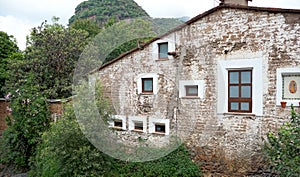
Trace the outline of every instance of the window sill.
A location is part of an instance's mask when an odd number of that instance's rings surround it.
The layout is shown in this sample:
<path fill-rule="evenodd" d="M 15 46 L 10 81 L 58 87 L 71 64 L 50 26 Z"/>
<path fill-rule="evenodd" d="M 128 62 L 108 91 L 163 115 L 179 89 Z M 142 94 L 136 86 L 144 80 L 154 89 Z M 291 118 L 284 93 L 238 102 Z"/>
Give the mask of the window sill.
<path fill-rule="evenodd" d="M 185 96 L 181 97 L 181 99 L 200 99 L 200 97 L 196 96 Z"/>
<path fill-rule="evenodd" d="M 170 59 L 168 58 L 160 58 L 154 61 L 160 62 L 158 61 L 166 61 Z"/>
<path fill-rule="evenodd" d="M 139 133 L 144 133 L 143 130 L 134 129 L 131 131 Z"/>
<path fill-rule="evenodd" d="M 154 132 L 151 134 L 161 135 L 165 135 L 165 133 L 161 132 Z"/>
<path fill-rule="evenodd" d="M 154 95 L 153 92 L 143 92 L 141 93 L 139 94 L 141 95 Z"/>
<path fill-rule="evenodd" d="M 256 115 L 252 113 L 248 113 L 234 112 L 228 112 L 224 113 L 220 113 L 223 115 L 233 115 L 246 116 L 256 116 Z"/>
<path fill-rule="evenodd" d="M 115 126 L 111 128 L 118 130 L 123 130 L 123 128 L 121 127 L 117 127 Z"/>

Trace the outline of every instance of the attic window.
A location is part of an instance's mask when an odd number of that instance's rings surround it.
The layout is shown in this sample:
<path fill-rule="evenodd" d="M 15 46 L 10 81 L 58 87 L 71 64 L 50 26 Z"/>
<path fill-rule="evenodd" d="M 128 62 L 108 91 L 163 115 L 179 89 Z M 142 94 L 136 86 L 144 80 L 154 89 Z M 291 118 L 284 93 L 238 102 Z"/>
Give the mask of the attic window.
<path fill-rule="evenodd" d="M 158 50 L 159 54 L 159 59 L 163 59 L 168 58 L 168 42 L 163 42 L 165 43 L 159 43 L 158 46 L 159 52 Z"/>

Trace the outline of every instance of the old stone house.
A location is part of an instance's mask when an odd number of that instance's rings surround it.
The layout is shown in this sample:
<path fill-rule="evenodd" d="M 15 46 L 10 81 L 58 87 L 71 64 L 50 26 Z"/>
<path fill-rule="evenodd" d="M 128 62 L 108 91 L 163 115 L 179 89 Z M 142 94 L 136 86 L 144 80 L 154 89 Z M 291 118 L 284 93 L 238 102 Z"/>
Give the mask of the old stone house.
<path fill-rule="evenodd" d="M 149 135 L 160 136 L 181 135 L 192 153 L 192 158 L 207 172 L 227 174 L 242 174 L 257 173 L 264 168 L 264 159 L 260 151 L 267 133 L 271 130 L 276 130 L 285 122 L 290 114 L 290 107 L 293 103 L 298 111 L 300 95 L 300 10 L 254 7 L 248 6 L 248 0 L 223 0 L 220 5 L 191 19 L 181 26 L 145 44 L 142 49 L 138 48 L 127 53 L 100 67 L 97 73 L 103 85 L 105 92 L 116 105 L 116 119 L 110 124 L 125 131 L 134 131 Z M 280 105 L 283 101 L 288 103 L 285 108 Z"/>

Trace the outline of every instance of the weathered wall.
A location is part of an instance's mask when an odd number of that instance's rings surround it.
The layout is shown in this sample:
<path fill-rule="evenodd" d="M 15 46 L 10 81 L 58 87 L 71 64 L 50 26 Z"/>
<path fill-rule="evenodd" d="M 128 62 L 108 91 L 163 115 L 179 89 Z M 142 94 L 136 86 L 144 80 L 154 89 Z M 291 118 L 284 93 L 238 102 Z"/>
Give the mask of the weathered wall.
<path fill-rule="evenodd" d="M 193 159 L 201 165 L 204 171 L 217 174 L 238 175 L 250 173 L 256 173 L 265 168 L 264 158 L 260 152 L 266 133 L 271 130 L 275 130 L 286 121 L 290 111 L 289 108 L 282 108 L 276 104 L 276 68 L 292 68 L 299 67 L 300 61 L 300 50 L 299 45 L 300 33 L 299 14 L 275 13 L 252 10 L 228 8 L 224 8 L 210 14 L 172 34 L 166 36 L 160 40 L 174 41 L 178 56 L 167 60 L 159 60 L 153 58 L 154 48 L 152 44 L 137 52 L 131 54 L 118 61 L 111 64 L 100 70 L 99 76 L 104 86 L 106 94 L 111 97 L 116 106 L 117 114 L 126 116 L 139 115 L 169 119 L 171 123 L 171 133 L 191 133 L 185 140 L 192 152 Z M 259 71 L 254 71 L 261 73 L 261 83 L 257 84 L 261 89 L 261 95 L 253 95 L 257 101 L 261 98 L 260 108 L 263 114 L 237 114 L 218 111 L 220 107 L 220 86 L 219 73 L 220 62 L 237 61 L 242 65 L 244 61 L 258 61 Z M 204 98 L 178 98 L 178 80 L 205 80 Z M 138 94 L 137 89 L 136 77 L 143 73 L 155 73 L 159 74 L 158 95 L 148 95 Z"/>

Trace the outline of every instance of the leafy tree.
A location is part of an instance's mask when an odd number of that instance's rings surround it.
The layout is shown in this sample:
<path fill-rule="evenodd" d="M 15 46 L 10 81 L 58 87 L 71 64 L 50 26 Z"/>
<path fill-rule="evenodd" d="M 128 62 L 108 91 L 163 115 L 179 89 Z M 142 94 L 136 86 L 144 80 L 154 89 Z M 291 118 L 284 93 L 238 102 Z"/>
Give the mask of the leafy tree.
<path fill-rule="evenodd" d="M 88 32 L 88 37 L 94 37 L 101 31 L 99 25 L 95 22 L 91 20 L 87 19 L 81 19 L 77 20 L 70 25 L 70 27 L 75 29 L 78 30 L 86 30 L 84 31 Z"/>
<path fill-rule="evenodd" d="M 62 25 L 55 22 L 55 23 L 51 25 L 44 23 L 40 26 L 36 28 L 33 28 L 31 33 L 27 40 L 27 47 L 25 51 L 25 60 L 10 65 L 10 79 L 6 89 L 7 90 L 18 88 L 20 81 L 25 80 L 28 72 L 34 73 L 33 75 L 35 83 L 45 95 L 48 99 L 55 98 L 65 98 L 71 96 L 71 88 L 73 72 L 75 65 L 79 58 L 81 53 L 88 41 L 88 33 L 85 31 L 72 28 L 66 28 Z"/>
<path fill-rule="evenodd" d="M 33 78 L 31 73 L 25 82 L 17 89 L 6 97 L 10 99 L 11 105 L 10 103 L 11 116 L 8 116 L 6 121 L 7 121 L 9 127 L 3 132 L 3 146 L 1 151 L 5 152 L 1 154 L 1 161 L 8 164 L 13 164 L 18 167 L 27 168 L 29 167 L 29 161 L 30 157 L 35 156 L 35 150 L 36 146 L 40 141 L 40 137 L 42 133 L 49 127 L 50 117 L 47 102 L 45 98 L 39 91 L 39 88 L 33 84 Z"/>
<path fill-rule="evenodd" d="M 11 60 L 13 60 L 22 58 L 22 54 L 20 52 L 15 39 L 14 37 L 7 34 L 6 32 L 0 31 L 0 97 L 2 97 L 3 98 L 5 94 L 4 93 L 3 88 L 5 84 L 5 82 L 8 78 L 8 72 L 7 72 L 10 59 Z"/>
<path fill-rule="evenodd" d="M 285 176 L 296 177 L 300 176 L 300 115 L 296 113 L 293 106 L 292 107 L 291 116 L 291 120 L 287 123 L 282 126 L 276 134 L 271 132 L 268 135 L 268 142 L 265 148 L 266 153 L 270 161 L 274 171 L 280 176 L 285 177 Z"/>

